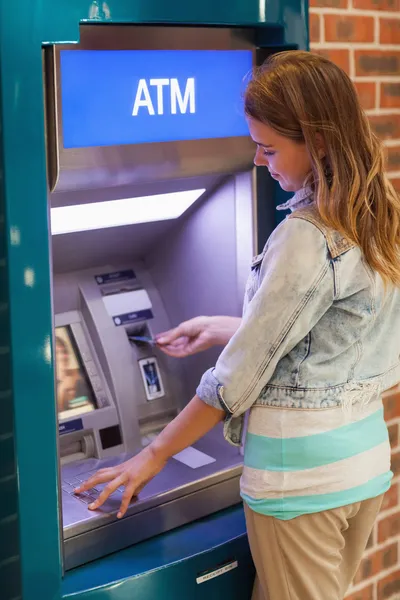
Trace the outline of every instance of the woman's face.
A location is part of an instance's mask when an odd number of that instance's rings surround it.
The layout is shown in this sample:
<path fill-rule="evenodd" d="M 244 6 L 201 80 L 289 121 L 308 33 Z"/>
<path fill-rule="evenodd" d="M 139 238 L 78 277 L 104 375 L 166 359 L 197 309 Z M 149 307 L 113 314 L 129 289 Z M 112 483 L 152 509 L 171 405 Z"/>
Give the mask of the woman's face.
<path fill-rule="evenodd" d="M 278 181 L 282 189 L 289 192 L 296 192 L 304 186 L 305 179 L 312 169 L 311 161 L 305 143 L 296 142 L 279 134 L 266 124 L 251 118 L 247 119 L 251 137 L 257 146 L 254 162 L 255 166 L 263 166 L 267 167 L 272 177 Z"/>

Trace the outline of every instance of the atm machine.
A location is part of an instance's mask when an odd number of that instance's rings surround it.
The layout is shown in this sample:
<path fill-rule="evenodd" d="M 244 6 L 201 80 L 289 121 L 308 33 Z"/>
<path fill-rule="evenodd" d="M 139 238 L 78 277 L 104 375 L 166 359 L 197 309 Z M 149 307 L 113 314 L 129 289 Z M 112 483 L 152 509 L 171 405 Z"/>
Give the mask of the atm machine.
<path fill-rule="evenodd" d="M 48 47 L 45 54 L 53 292 L 61 496 L 64 551 L 64 566 L 67 570 L 239 503 L 242 450 L 226 443 L 219 426 L 194 445 L 173 457 L 162 471 L 134 498 L 124 519 L 116 519 L 123 488 L 114 493 L 96 513 L 87 509 L 106 484 L 77 496 L 73 489 L 100 468 L 117 464 L 141 450 L 171 421 L 193 396 L 202 373 L 216 361 L 220 348 L 183 360 L 168 358 L 152 341 L 155 335 L 197 315 L 240 315 L 245 285 L 252 256 L 256 253 L 254 145 L 248 135 L 241 99 L 245 83 L 260 58 L 251 29 L 136 26 L 96 26 L 81 26 L 81 43 Z"/>
<path fill-rule="evenodd" d="M 132 501 L 123 520 L 116 519 L 122 490 L 112 495 L 104 506 L 92 513 L 86 505 L 101 491 L 101 486 L 77 497 L 72 490 L 97 469 L 124 461 L 150 442 L 191 399 L 203 372 L 216 362 L 221 347 L 184 359 L 170 359 L 148 340 L 180 322 L 202 314 L 240 316 L 245 285 L 252 256 L 259 252 L 276 223 L 275 205 L 286 199 L 267 171 L 253 167 L 254 148 L 243 117 L 242 94 L 251 69 L 273 52 L 308 46 L 307 9 L 304 0 L 235 2 L 205 0 L 200 4 L 172 1 L 90 0 L 34 0 L 26 4 L 0 3 L 0 214 L 0 281 L 0 373 L 1 423 L 0 438 L 0 575 L 2 600 L 102 600 L 196 598 L 243 600 L 250 597 L 254 572 L 249 551 L 239 493 L 242 451 L 224 441 L 220 426 L 176 457 Z"/>

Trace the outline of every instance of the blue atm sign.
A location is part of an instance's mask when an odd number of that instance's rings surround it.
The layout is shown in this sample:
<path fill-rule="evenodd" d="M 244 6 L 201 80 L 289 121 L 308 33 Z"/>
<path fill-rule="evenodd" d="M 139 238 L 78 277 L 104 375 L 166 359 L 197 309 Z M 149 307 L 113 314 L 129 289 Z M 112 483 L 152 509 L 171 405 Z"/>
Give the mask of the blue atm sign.
<path fill-rule="evenodd" d="M 79 50 L 62 50 L 60 54 L 61 74 L 62 123 L 64 148 L 75 148 L 232 137 L 248 135 L 243 109 L 242 97 L 245 77 L 252 69 L 253 53 L 249 50 L 99 50 L 95 51 Z"/>

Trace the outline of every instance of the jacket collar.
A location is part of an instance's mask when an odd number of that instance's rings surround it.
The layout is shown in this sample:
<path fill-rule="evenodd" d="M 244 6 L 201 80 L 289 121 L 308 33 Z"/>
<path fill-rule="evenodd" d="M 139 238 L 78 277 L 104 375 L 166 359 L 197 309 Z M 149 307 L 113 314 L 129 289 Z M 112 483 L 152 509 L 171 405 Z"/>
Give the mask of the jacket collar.
<path fill-rule="evenodd" d="M 303 207 L 311 205 L 314 201 L 313 196 L 313 191 L 311 187 L 307 186 L 307 187 L 302 188 L 295 193 L 293 197 L 286 202 L 282 204 L 277 206 L 277 210 L 289 210 L 293 211 Z"/>

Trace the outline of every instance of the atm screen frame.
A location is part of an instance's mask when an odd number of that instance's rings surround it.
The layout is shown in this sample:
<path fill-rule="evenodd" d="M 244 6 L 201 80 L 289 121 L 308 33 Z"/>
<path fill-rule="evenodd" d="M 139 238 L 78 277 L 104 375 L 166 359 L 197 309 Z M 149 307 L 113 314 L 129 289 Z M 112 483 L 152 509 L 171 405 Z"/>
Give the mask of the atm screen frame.
<path fill-rule="evenodd" d="M 63 418 L 60 418 L 58 411 L 59 434 L 69 433 L 73 430 L 68 427 L 68 422 L 82 421 L 82 426 L 84 429 L 93 427 L 100 419 L 99 413 L 104 409 L 112 409 L 113 414 L 116 410 L 115 405 L 97 356 L 85 327 L 83 319 L 79 311 L 71 311 L 69 312 L 56 314 L 54 320 L 53 343 L 55 349 L 55 340 L 57 328 L 62 327 L 68 328 L 73 348 L 77 354 L 77 359 L 80 364 L 83 376 L 87 381 L 95 402 L 97 408 L 82 413 L 78 415 L 72 414 L 68 415 L 68 411 L 63 412 Z M 115 419 L 111 418 L 109 423 L 113 424 Z M 57 395 L 57 388 L 55 388 L 55 400 Z M 88 426 L 91 421 L 93 425 Z"/>
<path fill-rule="evenodd" d="M 67 348 L 70 352 L 68 358 L 70 362 L 72 360 L 77 364 L 69 370 L 78 371 L 78 376 L 82 381 L 86 391 L 88 392 L 87 401 L 82 407 L 82 411 L 78 408 L 70 407 L 63 410 L 59 410 L 59 406 L 58 389 L 56 394 L 57 402 L 58 421 L 68 420 L 88 413 L 98 409 L 98 403 L 94 389 L 87 370 L 84 363 L 78 344 L 72 330 L 71 325 L 59 325 L 55 327 L 55 344 L 56 348 L 55 359 L 57 382 L 58 385 L 58 376 L 59 370 L 57 362 L 57 345 L 58 339 L 61 339 L 61 343 L 65 344 L 67 337 Z M 64 331 L 66 335 L 59 335 L 59 330 Z"/>

